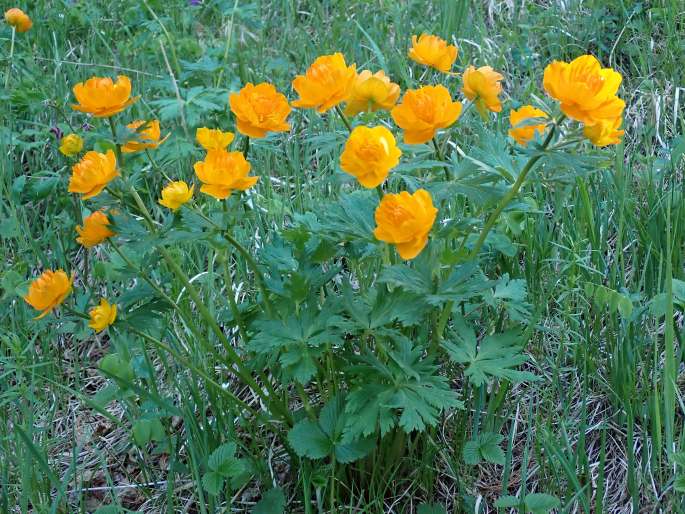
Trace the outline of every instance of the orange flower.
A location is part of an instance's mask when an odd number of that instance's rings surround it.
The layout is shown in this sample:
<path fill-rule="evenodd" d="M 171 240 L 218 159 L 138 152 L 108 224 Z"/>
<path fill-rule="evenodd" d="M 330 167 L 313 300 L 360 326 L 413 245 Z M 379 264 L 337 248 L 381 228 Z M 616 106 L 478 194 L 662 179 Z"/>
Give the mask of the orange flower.
<path fill-rule="evenodd" d="M 300 98 L 292 103 L 293 106 L 303 108 L 316 108 L 319 113 L 323 113 L 347 99 L 352 91 L 356 77 L 356 68 L 354 64 L 347 66 L 344 56 L 340 53 L 318 57 L 305 73 L 307 74 L 296 76 L 292 83 Z"/>
<path fill-rule="evenodd" d="M 489 66 L 484 66 L 477 69 L 473 66 L 469 66 L 463 73 L 463 86 L 462 90 L 465 96 L 474 103 L 481 116 L 486 117 L 486 109 L 495 112 L 500 112 L 502 108 L 500 100 L 498 96 L 502 91 L 502 87 L 500 82 L 504 77 L 500 73 L 496 72 Z"/>
<path fill-rule="evenodd" d="M 391 114 L 396 124 L 404 130 L 404 142 L 408 144 L 422 144 L 433 138 L 439 129 L 449 127 L 459 118 L 462 110 L 462 104 L 457 101 L 453 102 L 447 89 L 441 85 L 435 86 L 425 86 L 415 90 L 408 90 L 403 97 L 402 102 L 392 109 Z"/>
<path fill-rule="evenodd" d="M 400 89 L 398 85 L 391 82 L 382 70 L 373 74 L 368 70 L 363 70 L 357 76 L 347 102 L 345 114 L 349 116 L 353 116 L 363 111 L 367 111 L 374 112 L 378 110 L 390 110 L 396 103 L 400 95 Z"/>
<path fill-rule="evenodd" d="M 546 129 L 546 123 L 531 123 L 526 121 L 537 118 L 549 118 L 545 112 L 530 105 L 525 105 L 516 110 L 510 110 L 510 123 L 512 128 L 509 131 L 509 135 L 520 145 L 525 146 L 529 141 L 533 139 L 536 131 L 542 136 Z"/>
<path fill-rule="evenodd" d="M 106 299 L 102 298 L 99 305 L 89 311 L 90 320 L 88 326 L 97 332 L 100 332 L 107 328 L 109 325 L 113 324 L 116 319 L 117 313 L 117 306 L 109 303 Z"/>
<path fill-rule="evenodd" d="M 24 296 L 24 300 L 35 309 L 42 312 L 34 319 L 39 319 L 45 316 L 56 307 L 61 304 L 71 291 L 73 278 L 68 277 L 63 270 L 59 269 L 56 271 L 48 270 L 44 271 L 41 275 L 30 284 L 28 294 Z"/>
<path fill-rule="evenodd" d="M 99 244 L 111 236 L 116 235 L 113 231 L 109 229 L 110 221 L 105 213 L 101 211 L 95 211 L 89 216 L 85 218 L 83 226 L 77 226 L 76 231 L 79 236 L 75 240 L 85 247 L 90 248 Z"/>
<path fill-rule="evenodd" d="M 254 185 L 260 177 L 248 176 L 251 166 L 240 151 L 228 152 L 224 150 L 210 150 L 204 161 L 196 162 L 194 168 L 197 176 L 203 184 L 199 190 L 219 200 L 227 198 L 235 190 L 246 190 Z"/>
<path fill-rule="evenodd" d="M 224 132 L 219 129 L 211 129 L 204 127 L 196 129 L 196 139 L 201 146 L 206 150 L 224 150 L 234 139 L 234 134 L 230 132 Z"/>
<path fill-rule="evenodd" d="M 551 96 L 560 102 L 560 108 L 568 117 L 590 126 L 594 125 L 602 120 L 614 120 L 620 117 L 625 106 L 625 102 L 616 96 L 619 87 L 622 81 L 622 75 L 610 68 L 602 68 L 600 62 L 594 57 L 590 55 L 582 55 L 569 63 L 558 61 L 554 61 L 545 68 L 543 82 L 544 89 Z"/>
<path fill-rule="evenodd" d="M 144 121 L 146 120 L 137 120 L 127 125 L 127 128 L 134 132 L 138 140 L 131 140 L 121 147 L 124 153 L 130 153 L 140 151 L 146 149 L 155 149 L 165 141 L 170 136 L 168 135 L 161 139 L 161 135 L 160 124 L 158 120 Z"/>
<path fill-rule="evenodd" d="M 290 125 L 285 121 L 292 110 L 286 97 L 277 91 L 273 85 L 266 83 L 255 85 L 249 83 L 237 93 L 231 94 L 229 98 L 230 107 L 237 119 L 237 130 L 247 136 L 255 138 L 264 138 L 268 132 L 278 132 L 289 131 Z"/>
<path fill-rule="evenodd" d="M 622 117 L 616 117 L 618 118 L 598 121 L 595 125 L 589 126 L 585 126 L 583 130 L 584 135 L 596 146 L 602 147 L 604 146 L 620 144 L 621 141 L 624 134 L 624 130 L 619 130 L 622 122 Z"/>
<path fill-rule="evenodd" d="M 185 181 L 174 181 L 164 187 L 161 193 L 162 198 L 158 202 L 162 205 L 174 211 L 180 208 L 184 204 L 188 202 L 192 197 L 194 190 L 194 184 L 190 189 Z"/>
<path fill-rule="evenodd" d="M 93 77 L 84 82 L 77 84 L 72 90 L 79 104 L 72 105 L 72 109 L 91 114 L 96 117 L 109 117 L 122 111 L 137 100 L 139 97 L 131 98 L 131 84 L 130 80 L 127 76 L 119 75 L 115 84 L 110 77 Z"/>
<path fill-rule="evenodd" d="M 420 37 L 412 36 L 412 48 L 408 51 L 408 56 L 417 63 L 432 67 L 444 73 L 448 73 L 456 59 L 458 51 L 457 47 L 453 45 L 447 45 L 446 41 L 439 37 L 434 35 L 429 35 L 424 33 Z"/>
<path fill-rule="evenodd" d="M 358 126 L 350 134 L 340 158 L 341 168 L 346 172 L 356 177 L 365 188 L 373 188 L 381 184 L 386 178 L 390 170 L 398 164 L 402 152 L 397 148 L 394 136 L 388 129 L 382 126 L 371 128 L 364 126 Z"/>
<path fill-rule="evenodd" d="M 28 15 L 18 8 L 11 8 L 4 13 L 5 20 L 9 25 L 15 28 L 16 32 L 23 33 L 28 31 L 33 25 L 32 21 Z"/>
<path fill-rule="evenodd" d="M 72 175 L 69 182 L 68 191 L 70 192 L 82 194 L 84 200 L 98 195 L 105 187 L 110 182 L 119 175 L 116 165 L 116 158 L 113 150 L 109 150 L 104 154 L 93 151 L 87 152 L 79 162 L 72 167 Z"/>
<path fill-rule="evenodd" d="M 377 239 L 395 245 L 402 259 L 407 260 L 415 258 L 423 249 L 427 245 L 428 235 L 436 219 L 437 210 L 433 205 L 431 195 L 425 190 L 419 189 L 412 195 L 405 191 L 398 194 L 388 194 L 383 197 L 375 212 L 376 227 L 373 234 Z"/>

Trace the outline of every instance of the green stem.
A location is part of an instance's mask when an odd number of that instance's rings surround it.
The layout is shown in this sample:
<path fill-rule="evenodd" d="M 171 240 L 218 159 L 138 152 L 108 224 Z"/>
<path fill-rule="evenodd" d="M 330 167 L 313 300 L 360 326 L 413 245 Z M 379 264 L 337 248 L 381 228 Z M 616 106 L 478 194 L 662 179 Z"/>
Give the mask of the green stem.
<path fill-rule="evenodd" d="M 247 159 L 250 147 L 250 138 L 249 136 L 245 136 L 242 151 L 244 158 Z"/>
<path fill-rule="evenodd" d="M 352 128 L 350 123 L 349 121 L 343 112 L 338 105 L 337 106 L 336 104 L 335 109 L 337 113 L 340 117 L 345 125 L 347 129 L 350 134 L 352 132 Z"/>
<path fill-rule="evenodd" d="M 267 315 L 271 316 L 272 312 L 272 308 L 265 285 L 263 276 L 260 271 L 256 262 L 250 254 L 232 235 L 227 232 L 224 232 L 224 236 L 228 242 L 236 248 L 247 261 L 252 269 L 258 286 L 262 294 L 265 308 Z"/>
<path fill-rule="evenodd" d="M 469 256 L 472 259 L 476 257 L 480 251 L 489 233 L 497 221 L 500 215 L 512 200 L 516 197 L 528 174 L 544 154 L 540 152 L 531 157 L 519 174 L 515 182 L 500 202 L 495 210 L 487 220 L 481 233 Z M 556 123 L 552 127 L 542 145 L 541 150 L 545 150 L 549 145 L 553 137 L 557 125 L 563 121 L 564 117 L 563 114 Z"/>
<path fill-rule="evenodd" d="M 229 262 L 230 256 L 227 250 L 223 256 L 224 264 L 224 278 L 228 290 L 229 304 L 241 337 L 244 342 L 248 341 L 247 335 L 243 320 L 235 299 L 235 294 L 233 288 L 233 282 L 231 272 L 229 266 Z"/>
<path fill-rule="evenodd" d="M 518 193 L 525 180 L 527 175 L 542 156 L 542 151 L 531 157 L 519 174 L 516 181 L 507 193 L 502 199 L 495 210 L 488 219 L 474 247 L 469 254 L 468 259 L 471 260 L 477 257 L 486 239 L 488 234 L 495 224 L 499 216 L 511 201 Z M 443 338 L 444 331 L 450 316 L 454 303 L 453 301 L 448 301 L 442 312 L 438 323 L 436 345 Z M 552 127 L 542 145 L 541 150 L 546 150 L 552 140 L 557 126 L 564 120 L 565 116 L 562 114 Z"/>
<path fill-rule="evenodd" d="M 444 158 L 441 150 L 435 137 L 432 138 L 433 147 L 434 145 L 437 160 L 444 162 Z M 445 177 L 447 181 L 451 181 L 451 177 L 449 171 L 449 169 L 446 165 L 444 168 Z"/>
<path fill-rule="evenodd" d="M 12 70 L 13 59 L 15 43 L 16 29 L 13 25 L 11 35 L 11 42 L 9 58 L 5 80 L 5 89 L 8 89 L 9 79 Z"/>

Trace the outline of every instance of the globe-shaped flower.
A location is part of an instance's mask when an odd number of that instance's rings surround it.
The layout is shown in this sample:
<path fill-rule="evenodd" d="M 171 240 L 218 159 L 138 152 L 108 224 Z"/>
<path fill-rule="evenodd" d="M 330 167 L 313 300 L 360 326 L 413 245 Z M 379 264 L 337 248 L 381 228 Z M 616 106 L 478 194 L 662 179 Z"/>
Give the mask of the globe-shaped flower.
<path fill-rule="evenodd" d="M 6 22 L 18 32 L 21 33 L 27 32 L 33 25 L 32 21 L 28 15 L 25 12 L 18 8 L 10 8 L 5 12 L 4 17 Z"/>
<path fill-rule="evenodd" d="M 350 134 L 340 158 L 340 165 L 343 170 L 357 178 L 361 185 L 367 188 L 373 188 L 380 185 L 386 178 L 390 170 L 398 164 L 402 152 L 397 147 L 394 136 L 387 128 L 380 126 L 371 128 L 364 126 L 358 126 Z"/>
<path fill-rule="evenodd" d="M 127 76 L 119 75 L 115 84 L 110 77 L 93 77 L 82 83 L 76 84 L 72 90 L 79 104 L 72 105 L 72 109 L 91 114 L 96 117 L 109 117 L 122 111 L 137 100 L 137 97 L 131 99 L 131 84 L 130 80 Z"/>
<path fill-rule="evenodd" d="M 84 219 L 83 226 L 77 226 L 76 231 L 78 234 L 76 241 L 85 247 L 90 248 L 95 246 L 116 234 L 109 228 L 110 221 L 105 213 L 101 211 L 96 211 Z"/>
<path fill-rule="evenodd" d="M 318 57 L 304 75 L 297 75 L 292 84 L 300 98 L 292 103 L 293 106 L 301 108 L 316 108 L 319 113 L 323 113 L 344 101 L 349 97 L 356 78 L 356 68 L 354 64 L 347 66 L 344 56 L 340 53 Z"/>
<path fill-rule="evenodd" d="M 449 72 L 457 57 L 458 50 L 456 46 L 452 45 L 448 45 L 446 41 L 439 37 L 434 35 L 422 34 L 420 37 L 412 36 L 412 46 L 408 52 L 408 56 L 417 63 L 432 67 L 444 73 Z"/>
<path fill-rule="evenodd" d="M 100 332 L 107 328 L 109 325 L 113 324 L 116 319 L 117 313 L 117 309 L 116 305 L 110 304 L 106 299 L 102 298 L 100 301 L 99 305 L 90 310 L 89 313 L 90 320 L 88 324 L 90 328 L 91 328 L 97 332 Z"/>
<path fill-rule="evenodd" d="M 247 136 L 254 138 L 264 138 L 268 132 L 277 132 L 288 131 L 290 127 L 286 120 L 292 110 L 286 97 L 277 91 L 273 84 L 265 83 L 255 85 L 248 83 L 237 93 L 231 94 L 229 98 L 230 107 L 236 118 L 236 124 L 238 131 Z"/>
<path fill-rule="evenodd" d="M 61 139 L 59 149 L 60 153 L 68 157 L 72 157 L 80 153 L 83 148 L 84 142 L 82 138 L 76 134 L 73 133 L 66 135 Z"/>
<path fill-rule="evenodd" d="M 224 132 L 219 129 L 210 129 L 206 127 L 196 129 L 196 139 L 201 146 L 206 150 L 223 150 L 227 148 L 230 143 L 234 140 L 234 134 L 231 132 Z"/>
<path fill-rule="evenodd" d="M 610 145 L 616 145 L 620 143 L 624 134 L 624 130 L 619 130 L 622 123 L 622 117 L 618 117 L 614 119 L 600 120 L 594 125 L 584 127 L 583 134 L 596 146 L 602 147 Z"/>
<path fill-rule="evenodd" d="M 170 183 L 162 189 L 161 196 L 158 203 L 174 211 L 178 210 L 182 205 L 188 202 L 192 198 L 194 190 L 194 185 L 190 187 L 188 185 L 185 181 L 175 181 Z"/>
<path fill-rule="evenodd" d="M 437 210 L 433 205 L 431 195 L 423 189 L 419 189 L 412 195 L 405 191 L 398 194 L 388 194 L 384 196 L 375 212 L 376 227 L 373 234 L 378 240 L 386 242 L 395 246 L 401 258 L 407 260 L 415 258 L 427 244 L 428 236 L 437 216 Z"/>
<path fill-rule="evenodd" d="M 463 73 L 463 85 L 462 90 L 465 96 L 470 100 L 474 102 L 477 109 L 482 116 L 485 116 L 487 110 L 494 112 L 500 112 L 502 108 L 499 96 L 502 90 L 501 81 L 504 77 L 500 73 L 496 72 L 489 66 L 484 66 L 477 69 L 473 66 L 469 66 Z"/>
<path fill-rule="evenodd" d="M 28 292 L 24 300 L 35 309 L 42 312 L 35 319 L 39 319 L 45 316 L 52 310 L 61 304 L 71 291 L 73 279 L 68 276 L 63 270 L 59 269 L 55 271 L 49 270 L 44 271 L 41 275 L 30 284 Z"/>
<path fill-rule="evenodd" d="M 568 63 L 555 60 L 544 69 L 543 87 L 548 94 L 560 102 L 561 111 L 570 118 L 590 126 L 594 125 L 602 120 L 615 120 L 621 116 L 625 106 L 625 102 L 616 96 L 622 80 L 621 74 L 610 68 L 602 68 L 600 63 L 593 55 L 583 55 Z"/>
<path fill-rule="evenodd" d="M 194 166 L 195 173 L 202 183 L 201 191 L 219 200 L 227 198 L 235 190 L 246 190 L 254 185 L 260 177 L 248 176 L 251 166 L 240 151 L 228 152 L 224 150 L 210 150 L 204 161 L 196 162 Z"/>
<path fill-rule="evenodd" d="M 541 137 L 546 129 L 546 123 L 535 123 L 528 121 L 537 118 L 548 118 L 548 116 L 544 111 L 529 105 L 525 105 L 516 110 L 511 110 L 510 115 L 510 123 L 512 128 L 509 131 L 509 135 L 520 145 L 525 146 L 528 142 L 534 138 L 536 130 Z"/>
<path fill-rule="evenodd" d="M 116 158 L 113 150 L 108 150 L 105 154 L 92 151 L 87 152 L 79 162 L 72 167 L 72 172 L 67 191 L 81 194 L 83 199 L 88 199 L 97 195 L 115 178 L 120 175 L 116 167 Z"/>
<path fill-rule="evenodd" d="M 137 120 L 127 125 L 127 128 L 134 132 L 136 139 L 128 140 L 122 147 L 123 153 L 131 153 L 147 149 L 155 149 L 169 137 L 168 135 L 161 139 L 161 132 L 159 120 L 144 121 L 146 120 Z"/>
<path fill-rule="evenodd" d="M 396 124 L 404 130 L 404 142 L 408 144 L 420 144 L 431 140 L 439 129 L 451 126 L 460 116 L 462 109 L 462 104 L 457 101 L 453 102 L 447 89 L 441 85 L 435 86 L 425 86 L 415 90 L 408 90 L 403 97 L 402 102 L 392 109 L 391 114 Z"/>
<path fill-rule="evenodd" d="M 361 112 L 366 111 L 374 112 L 378 110 L 390 110 L 396 103 L 400 95 L 400 87 L 396 84 L 391 82 L 382 70 L 373 74 L 368 70 L 362 70 L 355 79 L 344 113 L 349 116 L 353 116 Z"/>

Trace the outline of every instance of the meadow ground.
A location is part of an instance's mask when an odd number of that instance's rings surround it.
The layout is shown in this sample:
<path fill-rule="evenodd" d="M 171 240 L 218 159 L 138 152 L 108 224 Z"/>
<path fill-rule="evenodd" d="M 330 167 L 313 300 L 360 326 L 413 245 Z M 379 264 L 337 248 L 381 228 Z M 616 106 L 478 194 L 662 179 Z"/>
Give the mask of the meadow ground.
<path fill-rule="evenodd" d="M 0 512 L 289 512 L 439 513 L 444 512 L 685 512 L 684 359 L 682 316 L 685 305 L 685 214 L 683 168 L 685 145 L 685 5 L 679 0 L 496 1 L 292 0 L 155 0 L 96 2 L 40 0 L 18 4 L 33 18 L 33 28 L 14 37 L 7 23 L 0 26 L 0 99 L 0 251 Z M 248 151 L 228 107 L 228 95 L 249 82 L 268 82 L 295 101 L 291 82 L 319 56 L 336 52 L 361 69 L 384 70 L 403 91 L 423 83 L 440 83 L 461 100 L 461 73 L 468 64 L 489 65 L 503 74 L 502 113 L 479 117 L 475 108 L 465 110 L 436 157 L 430 145 L 400 145 L 405 155 L 384 192 L 426 186 L 441 203 L 443 226 L 411 269 L 438 263 L 437 281 L 462 255 L 449 242 L 441 255 L 435 242 L 463 233 L 462 247 L 473 249 L 475 236 L 513 178 L 526 154 L 506 139 L 510 109 L 529 103 L 557 115 L 560 107 L 542 89 L 543 70 L 551 62 L 591 54 L 624 76 L 619 94 L 626 102 L 623 143 L 601 149 L 576 140 L 573 148 L 540 149 L 542 160 L 495 228 L 480 256 L 478 297 L 437 285 L 425 309 L 392 292 L 409 288 L 407 270 L 392 249 L 365 240 L 366 205 L 377 197 L 350 194 L 360 188 L 338 164 L 348 131 L 334 111 L 292 110 L 289 130 L 250 140 L 248 157 L 259 183 L 220 205 L 196 190 L 196 206 L 172 215 L 156 203 L 167 177 L 194 182 L 193 164 L 204 157 L 193 137 L 198 126 L 236 131 L 235 149 Z M 127 74 L 139 99 L 120 120 L 158 119 L 169 139 L 154 150 L 129 156 L 123 184 L 133 183 L 152 212 L 150 228 L 123 186 L 107 190 L 91 205 L 66 191 L 74 160 L 58 153 L 60 134 L 81 133 L 88 149 L 110 149 L 126 135 L 73 109 L 72 86 L 91 77 Z M 376 373 L 405 378 L 418 395 L 412 420 L 397 416 L 411 407 L 386 398 L 393 427 L 383 435 L 360 433 L 352 442 L 321 433 L 345 417 L 345 438 L 354 432 L 384 382 L 364 383 Z M 474 376 L 477 360 L 436 334 L 435 326 L 459 334 L 465 317 L 472 321 L 479 337 L 522 326 L 526 342 L 519 351 L 502 343 L 479 382 Z M 74 290 L 62 308 L 39 320 L 23 299 L 31 280 L 50 267 L 75 272 Z M 460 48 L 453 75 L 430 71 L 406 58 L 412 34 L 437 34 Z M 93 207 L 114 207 L 116 239 L 87 251 L 75 241 L 74 228 Z M 119 320 L 108 330 L 96 334 L 82 317 L 102 296 L 117 301 Z M 353 356 L 335 362 L 321 333 L 334 334 Z M 262 385 L 253 388 L 227 354 L 232 347 L 250 359 L 246 373 Z M 387 113 L 354 118 L 353 123 L 385 124 L 403 139 Z M 247 254 L 231 253 L 217 226 L 228 226 Z M 264 321 L 268 300 L 281 318 L 296 317 L 297 327 Z M 368 327 L 351 326 L 360 304 L 372 313 Z M 346 245 L 323 244 L 347 231 Z M 446 397 L 443 387 L 457 394 L 461 406 Z M 432 354 L 441 365 L 436 376 L 429 360 Z M 259 261 L 263 285 L 249 256 Z M 386 291 L 395 303 L 381 304 Z"/>

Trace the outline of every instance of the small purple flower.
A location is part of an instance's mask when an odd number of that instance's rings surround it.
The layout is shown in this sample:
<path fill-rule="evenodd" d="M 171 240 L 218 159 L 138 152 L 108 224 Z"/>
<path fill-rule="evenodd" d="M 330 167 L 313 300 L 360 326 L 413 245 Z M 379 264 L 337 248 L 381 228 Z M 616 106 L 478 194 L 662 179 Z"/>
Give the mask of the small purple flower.
<path fill-rule="evenodd" d="M 202 0 L 188 0 L 188 4 L 191 6 L 198 6 L 202 4 Z"/>
<path fill-rule="evenodd" d="M 90 131 L 93 127 L 88 122 L 84 122 L 82 125 L 82 129 L 85 131 Z"/>
<path fill-rule="evenodd" d="M 61 140 L 63 136 L 63 131 L 57 126 L 53 126 L 52 128 L 51 126 L 50 132 L 52 132 L 57 140 Z"/>

